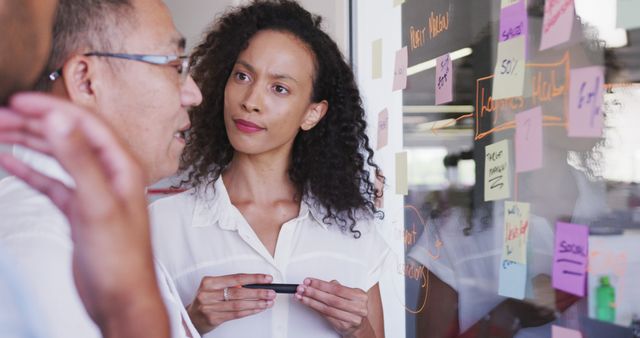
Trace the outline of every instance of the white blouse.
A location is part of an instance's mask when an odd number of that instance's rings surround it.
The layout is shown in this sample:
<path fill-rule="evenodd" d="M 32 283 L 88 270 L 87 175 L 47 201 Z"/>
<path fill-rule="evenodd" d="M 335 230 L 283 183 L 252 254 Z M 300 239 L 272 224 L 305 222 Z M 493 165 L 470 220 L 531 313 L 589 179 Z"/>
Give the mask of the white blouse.
<path fill-rule="evenodd" d="M 305 278 L 310 277 L 327 281 L 336 280 L 345 285 L 367 291 L 378 282 L 383 262 L 388 252 L 387 244 L 379 235 L 373 220 L 363 219 L 358 221 L 357 228 L 362 234 L 357 240 L 349 231 L 344 232 L 335 224 L 328 225 L 322 222 L 323 212 L 309 197 L 301 205 L 299 216 L 283 224 L 279 234 L 274 256 L 270 254 L 237 208 L 232 205 L 222 180 L 218 179 L 212 188 L 200 193 L 190 190 L 174 196 L 158 200 L 151 207 L 153 245 L 156 256 L 166 268 L 174 281 L 183 304 L 188 305 L 194 298 L 203 277 L 228 275 L 238 273 L 264 273 L 272 275 L 274 283 L 302 283 Z M 252 316 L 226 322 L 204 336 L 205 338 L 222 337 L 297 337 L 340 337 L 324 318 L 298 301 L 291 294 L 279 294 L 272 308 Z"/>

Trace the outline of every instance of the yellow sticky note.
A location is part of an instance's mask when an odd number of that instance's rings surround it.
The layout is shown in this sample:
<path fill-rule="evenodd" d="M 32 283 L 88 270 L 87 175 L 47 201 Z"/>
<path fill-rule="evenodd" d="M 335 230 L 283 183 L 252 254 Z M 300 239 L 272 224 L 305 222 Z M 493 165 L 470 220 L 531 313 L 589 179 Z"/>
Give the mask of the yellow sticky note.
<path fill-rule="evenodd" d="M 485 162 L 484 185 L 484 197 L 485 201 L 499 200 L 508 198 L 510 195 L 510 188 L 509 179 L 510 175 L 509 158 L 509 140 L 503 140 L 487 146 L 485 148 Z"/>
<path fill-rule="evenodd" d="M 399 5 L 404 3 L 406 1 L 404 0 L 394 0 L 394 7 L 398 6 Z"/>
<path fill-rule="evenodd" d="M 396 153 L 395 158 L 396 183 L 396 194 L 407 195 L 408 193 L 408 163 L 407 152 L 399 152 L 401 153 Z"/>
<path fill-rule="evenodd" d="M 529 221 L 530 207 L 529 203 L 521 203 L 510 201 L 505 201 L 504 214 L 504 234 L 503 259 L 526 265 L 527 242 L 529 226 Z"/>
<path fill-rule="evenodd" d="M 372 42 L 372 79 L 378 79 L 382 77 L 382 59 L 383 43 L 382 39 L 378 39 Z"/>
<path fill-rule="evenodd" d="M 493 81 L 493 87 L 492 96 L 494 100 L 501 99 L 523 95 L 525 75 L 525 49 L 526 43 L 525 36 L 521 36 L 498 43 L 498 49 L 497 58 Z"/>

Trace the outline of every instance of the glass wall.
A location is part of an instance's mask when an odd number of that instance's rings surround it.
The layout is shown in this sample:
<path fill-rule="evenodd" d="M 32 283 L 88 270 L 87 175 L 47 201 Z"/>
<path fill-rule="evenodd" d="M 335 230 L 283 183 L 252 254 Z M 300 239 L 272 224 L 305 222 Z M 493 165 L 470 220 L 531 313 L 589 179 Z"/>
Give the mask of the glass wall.
<path fill-rule="evenodd" d="M 390 279 L 403 279 L 404 298 L 394 295 L 399 285 L 388 287 L 384 302 L 398 303 L 405 315 L 404 332 L 387 332 L 388 337 L 570 337 L 631 337 L 640 324 L 640 159 L 640 48 L 640 1 L 542 0 L 388 0 L 383 6 L 357 1 L 354 7 L 356 66 L 370 116 L 373 141 L 387 137 L 389 144 L 382 144 L 377 156 L 388 171 L 384 212 L 389 216 L 381 231 L 390 233 L 390 246 L 402 246 L 386 273 Z M 364 33 L 365 25 L 376 20 L 386 28 Z M 401 94 L 401 108 L 393 102 Z M 378 98 L 386 91 L 387 102 Z M 377 12 L 364 6 L 378 6 Z M 377 113 L 387 107 L 387 115 Z M 378 66 L 384 75 L 376 76 Z M 397 230 L 398 219 L 404 227 Z"/>

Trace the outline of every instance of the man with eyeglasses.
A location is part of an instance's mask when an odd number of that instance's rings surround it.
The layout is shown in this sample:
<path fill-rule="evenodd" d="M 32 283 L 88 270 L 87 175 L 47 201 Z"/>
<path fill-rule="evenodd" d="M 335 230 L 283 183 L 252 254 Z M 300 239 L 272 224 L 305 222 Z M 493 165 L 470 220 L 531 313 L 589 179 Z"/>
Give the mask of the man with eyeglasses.
<path fill-rule="evenodd" d="M 38 172 L 13 159 L 0 158 L 0 164 L 45 195 L 38 194 L 14 177 L 0 181 L 0 246 L 13 255 L 43 316 L 41 320 L 48 337 L 84 337 L 117 336 L 119 321 L 105 315 L 120 312 L 122 317 L 138 315 L 145 308 L 149 315 L 135 318 L 144 328 L 159 310 L 153 286 L 136 290 L 149 298 L 146 303 L 120 301 L 119 279 L 126 285 L 138 286 L 149 285 L 149 274 L 132 271 L 129 278 L 118 266 L 154 269 L 146 263 L 151 257 L 147 214 L 139 212 L 144 206 L 142 179 L 147 186 L 176 172 L 189 124 L 187 109 L 200 103 L 201 93 L 189 75 L 188 61 L 184 54 L 185 41 L 177 32 L 166 6 L 159 0 L 61 0 L 55 20 L 52 54 L 37 85 L 38 89 L 72 102 L 75 106 L 62 104 L 60 100 L 43 96 L 18 96 L 11 99 L 10 108 L 21 113 L 14 116 L 0 110 L 0 122 L 9 122 L 0 128 L 0 140 L 17 143 L 50 155 L 61 161 L 24 148 L 16 149 L 15 156 Z M 170 317 L 172 337 L 197 336 L 170 282 L 159 267 L 157 278 Z M 110 129 L 118 135 L 141 164 L 142 171 L 111 134 Z M 92 293 L 113 289 L 113 299 L 98 298 Z M 94 256 L 77 253 L 109 252 L 98 262 Z M 49 105 L 66 110 L 64 115 L 46 110 Z M 162 330 L 150 330 L 147 334 L 160 337 Z M 104 274 L 96 270 L 98 265 L 104 267 Z M 95 235 L 104 232 L 104 240 Z M 110 128 L 103 126 L 99 120 L 105 121 Z"/>

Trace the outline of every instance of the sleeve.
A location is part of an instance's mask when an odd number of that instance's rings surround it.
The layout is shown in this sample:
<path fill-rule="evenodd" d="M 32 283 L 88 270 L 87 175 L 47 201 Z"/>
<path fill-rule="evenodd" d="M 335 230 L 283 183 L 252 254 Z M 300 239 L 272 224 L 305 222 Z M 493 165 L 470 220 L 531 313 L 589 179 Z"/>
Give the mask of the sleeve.
<path fill-rule="evenodd" d="M 386 259 L 389 255 L 390 249 L 388 245 L 382 237 L 379 232 L 376 224 L 372 222 L 371 225 L 371 232 L 367 234 L 370 239 L 371 243 L 369 247 L 369 258 L 367 266 L 368 273 L 363 290 L 368 290 L 379 282 Z"/>
<path fill-rule="evenodd" d="M 13 257 L 19 273 L 25 278 L 25 289 L 29 291 L 28 297 L 34 300 L 36 309 L 39 313 L 43 314 L 40 325 L 47 328 L 47 338 L 63 338 L 72 337 L 95 338 L 101 337 L 101 333 L 86 311 L 76 290 L 72 272 L 72 250 L 71 243 L 50 234 L 20 234 L 5 239 L 2 244 L 4 249 Z"/>
<path fill-rule="evenodd" d="M 172 280 L 165 268 L 157 260 L 155 263 L 156 274 L 161 295 L 168 314 L 171 328 L 171 338 L 200 338 L 199 334 L 191 322 L 181 302 Z"/>

